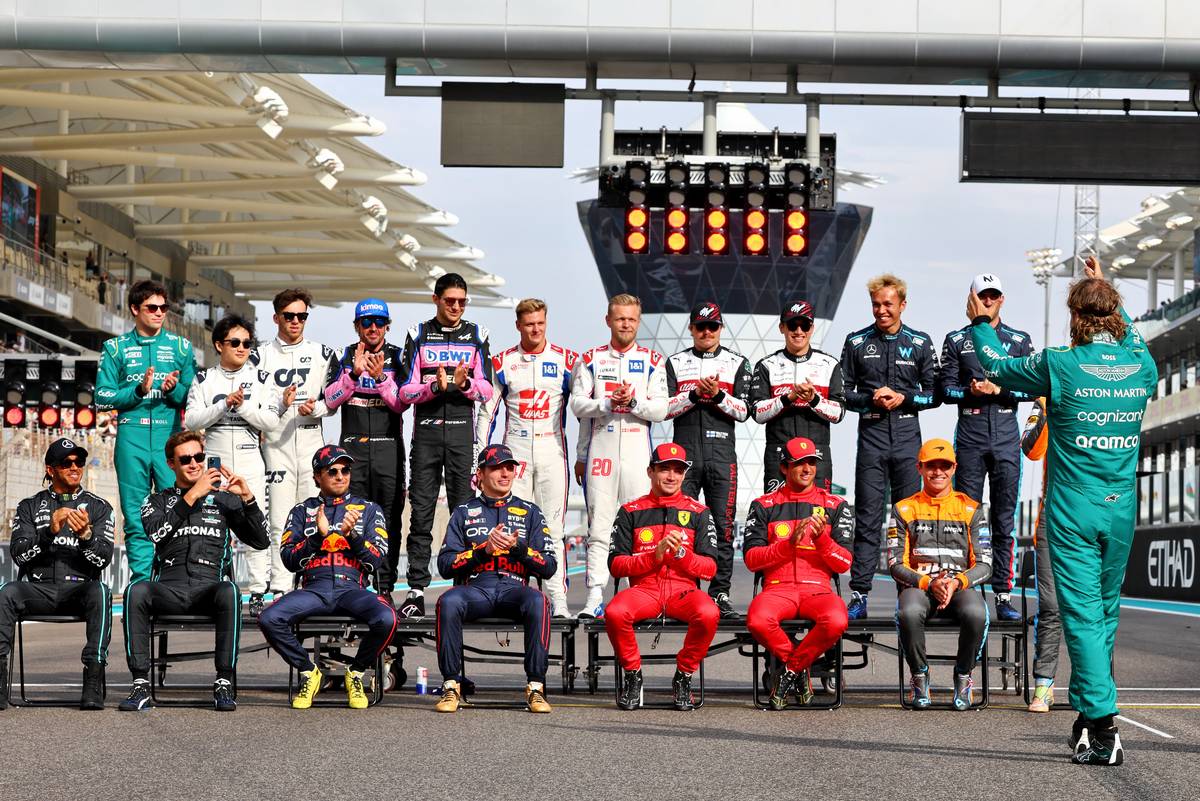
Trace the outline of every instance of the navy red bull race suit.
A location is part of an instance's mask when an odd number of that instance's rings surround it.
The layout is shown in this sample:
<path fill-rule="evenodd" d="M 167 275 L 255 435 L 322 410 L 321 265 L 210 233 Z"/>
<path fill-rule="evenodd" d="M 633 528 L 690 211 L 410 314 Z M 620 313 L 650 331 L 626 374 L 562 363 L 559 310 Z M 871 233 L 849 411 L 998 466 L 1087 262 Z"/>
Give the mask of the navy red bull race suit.
<path fill-rule="evenodd" d="M 457 585 L 440 596 L 436 608 L 436 634 L 439 665 L 444 680 L 462 680 L 463 624 L 482 617 L 499 617 L 522 621 L 524 625 L 525 667 L 528 681 L 544 683 L 548 664 L 551 614 L 548 597 L 528 584 L 530 576 L 545 580 L 553 576 L 557 568 L 546 521 L 537 505 L 511 495 L 497 500 L 481 494 L 454 510 L 437 561 L 438 569 L 443 578 L 453 579 Z M 500 524 L 518 539 L 514 548 L 503 554 L 489 553 L 486 546 L 491 530 Z"/>
<path fill-rule="evenodd" d="M 378 573 L 386 562 L 388 535 L 383 511 L 377 504 L 355 495 L 348 494 L 340 497 L 312 497 L 292 509 L 287 526 L 281 537 L 281 558 L 287 569 L 300 574 L 300 588 L 288 593 L 265 609 L 257 621 L 265 637 L 291 666 L 302 672 L 311 671 L 314 667 L 311 657 L 295 636 L 292 625 L 314 615 L 344 613 L 364 622 L 369 627 L 350 666 L 351 670 L 362 671 L 371 667 L 393 636 L 397 621 L 395 609 L 367 586 L 373 575 Z M 357 508 L 362 515 L 348 534 L 341 534 L 341 522 L 346 513 Z M 329 524 L 328 531 L 324 536 L 318 531 L 317 514 L 322 507 Z"/>

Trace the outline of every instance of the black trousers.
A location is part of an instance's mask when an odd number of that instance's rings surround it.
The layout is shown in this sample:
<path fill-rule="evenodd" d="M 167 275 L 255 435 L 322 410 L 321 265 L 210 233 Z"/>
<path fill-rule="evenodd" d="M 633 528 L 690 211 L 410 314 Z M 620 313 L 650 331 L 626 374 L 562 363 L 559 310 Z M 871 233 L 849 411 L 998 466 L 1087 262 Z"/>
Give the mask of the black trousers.
<path fill-rule="evenodd" d="M 981 593 L 974 589 L 956 591 L 945 609 L 937 611 L 930 593 L 919 588 L 910 587 L 902 590 L 899 597 L 897 617 L 901 642 L 910 670 L 917 672 L 927 667 L 925 625 L 928 618 L 934 615 L 951 615 L 960 623 L 956 670 L 959 675 L 969 675 L 978 661 L 989 624 L 988 610 Z"/>
<path fill-rule="evenodd" d="M 81 661 L 85 664 L 94 663 L 102 665 L 107 664 L 107 653 L 111 635 L 112 597 L 110 588 L 101 581 L 85 581 L 35 582 L 20 581 L 7 584 L 0 588 L 0 659 L 11 654 L 16 621 L 19 617 L 43 615 L 78 615 L 86 618 L 86 643 L 81 654 Z"/>
<path fill-rule="evenodd" d="M 213 617 L 216 628 L 214 661 L 218 678 L 233 679 L 241 627 L 241 595 L 237 585 L 231 581 L 188 580 L 184 581 L 135 581 L 126 591 L 124 603 L 124 628 L 128 667 L 134 679 L 148 679 L 150 667 L 150 618 L 155 615 L 204 615 Z"/>
<path fill-rule="evenodd" d="M 448 507 L 451 511 L 472 498 L 471 479 L 473 472 L 473 425 L 471 420 L 417 418 L 414 422 L 409 468 L 410 526 L 406 542 L 408 560 L 407 581 L 410 588 L 423 589 L 429 586 L 431 579 L 430 566 L 434 512 L 440 488 L 444 478 Z"/>
<path fill-rule="evenodd" d="M 702 491 L 705 505 L 710 508 L 717 535 L 717 570 L 709 586 L 709 594 L 714 597 L 721 593 L 730 593 L 734 557 L 733 532 L 737 501 L 737 463 L 704 459 L 696 462 L 687 472 L 682 488 L 683 493 L 698 500 Z"/>

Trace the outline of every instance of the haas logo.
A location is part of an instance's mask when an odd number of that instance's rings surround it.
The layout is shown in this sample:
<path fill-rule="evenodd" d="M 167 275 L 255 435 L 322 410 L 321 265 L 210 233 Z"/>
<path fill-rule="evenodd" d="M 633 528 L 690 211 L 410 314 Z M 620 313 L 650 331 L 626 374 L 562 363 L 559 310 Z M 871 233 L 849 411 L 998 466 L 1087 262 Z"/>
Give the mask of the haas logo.
<path fill-rule="evenodd" d="M 550 415 L 550 394 L 547 390 L 525 389 L 518 393 L 518 409 L 520 418 L 527 420 L 541 420 L 548 419 Z"/>

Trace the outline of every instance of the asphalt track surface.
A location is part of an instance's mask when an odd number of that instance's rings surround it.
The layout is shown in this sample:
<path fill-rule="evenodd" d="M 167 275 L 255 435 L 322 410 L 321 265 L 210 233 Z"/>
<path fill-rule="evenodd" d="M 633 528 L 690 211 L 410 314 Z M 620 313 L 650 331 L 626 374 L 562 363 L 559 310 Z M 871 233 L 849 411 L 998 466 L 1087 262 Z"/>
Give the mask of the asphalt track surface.
<path fill-rule="evenodd" d="M 1118 769 L 1071 766 L 1065 739 L 1075 713 L 1029 714 L 1020 697 L 994 689 L 991 708 L 978 712 L 904 711 L 897 705 L 895 656 L 874 651 L 870 668 L 847 674 L 848 689 L 876 687 L 879 692 L 850 692 L 841 711 L 762 712 L 750 705 L 750 661 L 732 652 L 711 657 L 706 664 L 709 697 L 703 709 L 688 713 L 650 709 L 621 713 L 613 706 L 610 673 L 593 697 L 580 682 L 572 695 L 561 694 L 553 665 L 549 682 L 554 713 L 538 717 L 514 708 L 467 708 L 452 716 L 432 712 L 433 697 L 416 695 L 411 688 L 418 664 L 429 667 L 433 685 L 437 683 L 436 657 L 429 650 L 409 649 L 409 686 L 388 695 L 382 706 L 363 711 L 346 710 L 340 685 L 319 696 L 338 705 L 301 712 L 289 709 L 283 690 L 287 673 L 278 655 L 244 653 L 239 663 L 239 710 L 223 716 L 206 708 L 162 708 L 135 714 L 115 711 L 128 686 L 119 620 L 111 646 L 109 703 L 105 712 L 11 707 L 0 715 L 0 799 L 340 799 L 746 799 L 773 798 L 865 799 L 1195 799 L 1200 781 L 1200 649 L 1200 610 L 1176 606 L 1174 614 L 1128 608 L 1122 614 L 1116 665 L 1124 719 L 1120 722 L 1127 763 Z M 81 625 L 34 625 L 25 630 L 32 692 L 78 694 Z M 472 678 L 489 688 L 480 699 L 520 702 L 523 679 L 519 667 L 478 664 Z M 212 678 L 209 662 L 191 662 L 171 669 L 167 682 L 205 698 Z M 666 700 L 672 667 L 647 666 L 648 701 Z M 871 598 L 873 615 L 892 610 L 895 596 L 882 580 Z M 734 586 L 742 609 L 749 600 L 749 575 L 739 571 Z M 172 648 L 211 645 L 211 635 L 188 635 Z M 678 643 L 665 636 L 653 652 L 645 636 L 642 653 L 672 652 Z M 934 667 L 934 682 L 945 698 L 950 667 Z M 933 635 L 929 650 L 952 650 L 950 635 Z M 262 642 L 256 630 L 244 630 L 243 648 Z M 497 646 L 494 636 L 476 634 L 468 642 Z M 578 637 L 577 662 L 586 660 L 584 637 Z M 1058 678 L 1065 687 L 1068 668 L 1064 655 Z M 583 590 L 577 585 L 570 595 L 577 606 Z M 508 646 L 519 657 L 520 642 Z"/>

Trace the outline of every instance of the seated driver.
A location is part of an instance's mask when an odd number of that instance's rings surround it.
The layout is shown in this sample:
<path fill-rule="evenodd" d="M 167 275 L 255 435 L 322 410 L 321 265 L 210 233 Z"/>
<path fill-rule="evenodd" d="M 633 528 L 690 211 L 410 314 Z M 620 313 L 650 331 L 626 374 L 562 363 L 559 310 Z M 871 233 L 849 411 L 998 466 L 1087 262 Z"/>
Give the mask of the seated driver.
<path fill-rule="evenodd" d="M 988 611 L 981 593 L 972 589 L 991 578 L 992 559 L 987 509 L 963 493 L 951 490 L 957 462 L 952 444 L 944 439 L 930 439 L 919 450 L 917 467 L 924 481 L 921 491 L 894 504 L 887 539 L 890 574 L 901 586 L 897 613 L 901 645 L 911 673 L 912 703 L 915 709 L 928 708 L 931 703 L 925 641 L 925 622 L 932 615 L 950 615 L 961 624 L 954 678 L 953 707 L 961 712 L 970 708 L 973 701 L 973 682 L 971 674 L 979 658 L 988 623 Z"/>
<path fill-rule="evenodd" d="M 785 485 L 755 500 L 749 509 L 743 547 L 745 565 L 753 572 L 762 574 L 763 587 L 750 604 L 747 616 L 747 630 L 783 664 L 769 700 L 771 709 L 785 709 L 792 692 L 803 706 L 812 700 L 810 668 L 815 659 L 836 644 L 848 626 L 847 606 L 831 586 L 832 575 L 850 570 L 854 520 L 845 500 L 814 485 L 822 455 L 809 438 L 797 437 L 787 441 L 779 453 Z M 798 644 L 781 628 L 781 621 L 800 619 L 813 621 L 812 627 Z"/>
<path fill-rule="evenodd" d="M 459 682 L 462 678 L 463 624 L 479 618 L 499 617 L 522 621 L 524 629 L 527 710 L 533 713 L 548 713 L 552 710 L 545 697 L 545 678 L 548 667 L 550 606 L 546 595 L 529 585 L 530 576 L 548 580 L 557 570 L 547 524 L 538 506 L 511 494 L 519 463 L 507 445 L 493 443 L 479 453 L 477 473 L 479 495 L 454 510 L 437 561 L 439 573 L 457 584 L 438 598 L 436 609 L 438 662 L 443 677 L 442 698 L 435 706 L 437 712 L 455 713 L 462 702 Z"/>
<path fill-rule="evenodd" d="M 717 629 L 720 614 L 716 603 L 698 584 L 712 579 L 716 571 L 717 541 L 715 528 L 709 508 L 682 493 L 683 478 L 690 466 L 684 447 L 673 443 L 663 443 L 653 450 L 647 471 L 652 486 L 649 494 L 623 505 L 616 516 L 608 561 L 612 577 L 629 579 L 630 586 L 617 593 L 605 609 L 605 627 L 623 674 L 617 706 L 624 711 L 641 707 L 643 682 L 640 653 L 632 626 L 639 621 L 662 617 L 686 622 L 688 627 L 683 645 L 678 654 L 673 682 L 674 708 L 684 711 L 695 709 L 691 687 L 692 676 L 705 656 Z"/>

